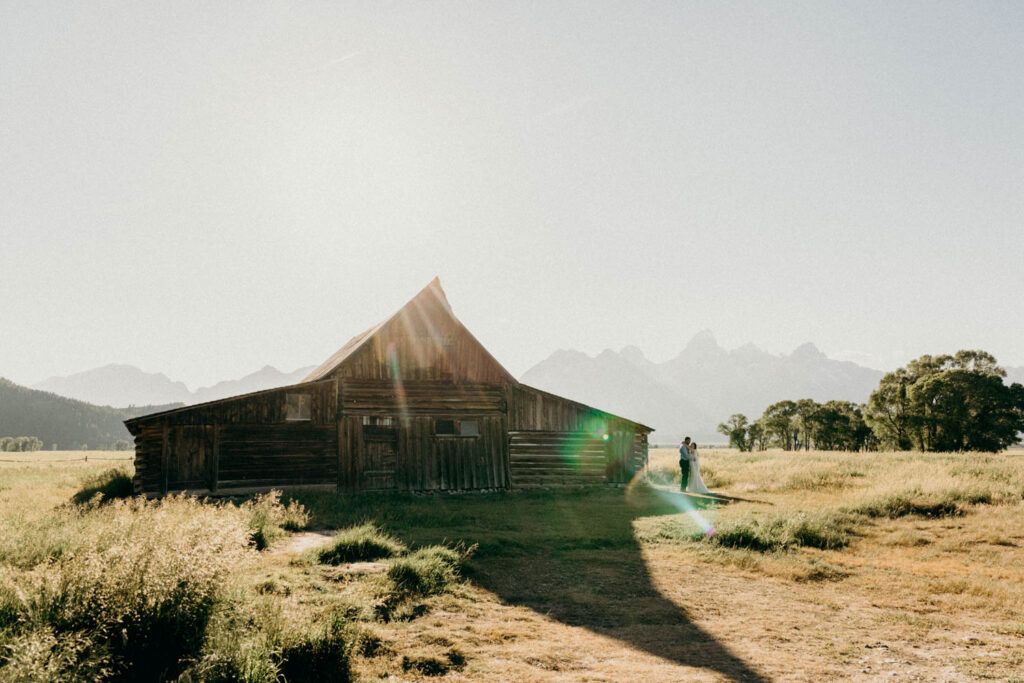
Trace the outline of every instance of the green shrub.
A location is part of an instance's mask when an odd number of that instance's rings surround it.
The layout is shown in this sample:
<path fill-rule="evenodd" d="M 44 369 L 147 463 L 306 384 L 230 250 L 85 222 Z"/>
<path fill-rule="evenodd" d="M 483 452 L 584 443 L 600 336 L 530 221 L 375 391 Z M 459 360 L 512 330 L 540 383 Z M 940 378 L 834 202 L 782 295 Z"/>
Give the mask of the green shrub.
<path fill-rule="evenodd" d="M 325 564 L 337 565 L 349 562 L 368 561 L 396 556 L 406 552 L 406 548 L 400 540 L 380 530 L 377 526 L 368 523 L 338 531 L 328 545 L 314 552 L 318 561 Z"/>
<path fill-rule="evenodd" d="M 73 495 L 72 502 L 76 504 L 81 504 L 91 501 L 95 496 L 100 495 L 100 502 L 108 502 L 112 500 L 131 497 L 133 493 L 133 483 L 131 474 L 121 468 L 112 468 L 86 480 L 80 490 Z"/>
<path fill-rule="evenodd" d="M 280 503 L 281 491 L 274 490 L 264 494 L 257 494 L 252 500 L 244 502 L 240 507 L 249 514 L 250 541 L 259 550 L 265 550 L 288 531 L 297 531 L 307 527 L 310 517 L 304 506 L 296 500 L 291 500 L 286 507 Z"/>
<path fill-rule="evenodd" d="M 822 549 L 841 549 L 849 544 L 850 521 L 843 516 L 825 514 L 812 516 L 802 513 L 791 515 L 781 513 L 764 517 L 748 516 L 722 522 L 711 535 L 696 531 L 693 537 L 703 539 L 725 547 L 750 549 L 761 552 L 785 550 L 795 547 L 810 547 Z"/>

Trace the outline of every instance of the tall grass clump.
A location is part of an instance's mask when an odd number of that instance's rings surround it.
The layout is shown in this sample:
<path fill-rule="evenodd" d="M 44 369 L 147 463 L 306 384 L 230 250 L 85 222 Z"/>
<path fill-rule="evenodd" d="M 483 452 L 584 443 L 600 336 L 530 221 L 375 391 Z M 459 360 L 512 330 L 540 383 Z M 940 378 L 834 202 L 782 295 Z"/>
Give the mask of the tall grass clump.
<path fill-rule="evenodd" d="M 274 490 L 264 494 L 258 494 L 251 500 L 245 502 L 240 506 L 249 516 L 250 540 L 257 550 L 264 550 L 288 532 L 302 530 L 309 524 L 310 515 L 303 505 L 294 499 L 285 506 L 280 503 L 281 491 Z"/>
<path fill-rule="evenodd" d="M 414 603 L 416 599 L 445 592 L 451 589 L 460 578 L 462 567 L 476 547 L 452 549 L 438 544 L 422 548 L 407 556 L 399 558 L 392 563 L 379 586 L 377 596 L 380 600 L 375 609 L 379 618 L 387 622 L 406 614 L 414 616 L 420 613 Z"/>
<path fill-rule="evenodd" d="M 463 565 L 472 550 L 455 549 L 440 545 L 433 545 L 422 548 L 407 556 L 397 559 L 387 571 L 386 578 L 391 592 L 407 597 L 432 595 L 443 592 L 458 580 Z"/>
<path fill-rule="evenodd" d="M 832 550 L 846 547 L 849 543 L 852 524 L 845 516 L 834 514 L 819 514 L 815 515 L 778 513 L 773 515 L 761 517 L 750 515 L 722 521 L 711 534 L 695 533 L 693 537 L 705 540 L 724 547 L 748 549 L 761 552 L 780 551 L 798 547 L 809 547 Z"/>
<path fill-rule="evenodd" d="M 176 677 L 187 658 L 200 651 L 208 624 L 229 575 L 250 556 L 249 533 L 245 517 L 236 507 L 207 505 L 185 497 L 171 497 L 155 503 L 139 498 L 82 510 L 57 510 L 49 521 L 52 526 L 67 523 L 78 532 L 52 558 L 30 555 L 21 560 L 43 560 L 28 566 L 7 565 L 0 602 L 0 680 L 105 680 L 147 681 Z"/>
<path fill-rule="evenodd" d="M 338 615 L 332 615 L 325 623 L 285 642 L 281 649 L 279 671 L 285 681 L 315 681 L 319 680 L 345 683 L 352 680 L 350 659 L 361 637 L 357 629 Z"/>
<path fill-rule="evenodd" d="M 133 493 L 133 486 L 132 475 L 126 470 L 119 468 L 111 468 L 86 480 L 81 487 L 72 497 L 72 502 L 76 504 L 82 504 L 90 501 L 98 495 L 101 502 L 107 502 L 113 500 L 131 497 Z"/>
<path fill-rule="evenodd" d="M 350 663 L 353 653 L 365 645 L 367 638 L 344 613 L 335 611 L 313 626 L 303 624 L 287 626 L 279 605 L 238 595 L 222 603 L 210 624 L 202 652 L 178 678 L 179 683 L 209 683 L 214 681 L 256 683 L 280 683 L 284 681 L 349 681 L 352 677 Z"/>
<path fill-rule="evenodd" d="M 969 504 L 990 503 L 992 499 L 990 493 L 980 490 L 957 490 L 953 489 L 939 492 L 922 492 L 919 488 L 883 494 L 869 499 L 848 509 L 851 512 L 873 518 L 882 518 L 893 519 L 913 515 L 932 518 L 955 516 L 963 514 L 964 510 L 962 505 Z"/>
<path fill-rule="evenodd" d="M 368 561 L 396 556 L 406 552 L 406 547 L 400 540 L 388 534 L 370 522 L 338 531 L 325 547 L 314 551 L 318 561 L 325 564 L 337 565 L 349 562 Z"/>

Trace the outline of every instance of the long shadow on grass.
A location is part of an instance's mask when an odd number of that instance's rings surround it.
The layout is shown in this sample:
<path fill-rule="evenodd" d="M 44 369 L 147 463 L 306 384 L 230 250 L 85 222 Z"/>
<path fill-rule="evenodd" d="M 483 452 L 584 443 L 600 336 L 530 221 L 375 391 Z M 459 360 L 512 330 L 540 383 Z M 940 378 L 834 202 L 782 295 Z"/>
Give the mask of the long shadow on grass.
<path fill-rule="evenodd" d="M 631 646 L 685 666 L 711 670 L 738 681 L 768 680 L 716 639 L 691 622 L 685 610 L 662 595 L 653 584 L 632 529 L 635 518 L 679 513 L 687 497 L 639 487 L 628 492 L 618 489 L 515 492 L 500 494 L 449 496 L 353 495 L 305 494 L 299 498 L 314 513 L 317 523 L 342 527 L 368 520 L 377 522 L 414 545 L 444 542 L 479 544 L 469 568 L 469 579 L 509 604 L 526 606 L 553 619 L 623 641 Z"/>

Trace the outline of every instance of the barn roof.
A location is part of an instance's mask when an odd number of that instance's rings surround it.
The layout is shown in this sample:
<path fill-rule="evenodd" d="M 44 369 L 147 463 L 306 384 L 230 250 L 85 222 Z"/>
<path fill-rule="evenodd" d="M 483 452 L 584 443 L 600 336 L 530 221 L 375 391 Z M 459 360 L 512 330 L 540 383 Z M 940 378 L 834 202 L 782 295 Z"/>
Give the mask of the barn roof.
<path fill-rule="evenodd" d="M 549 397 L 568 402 L 594 412 L 603 414 L 630 422 L 649 432 L 654 429 L 641 423 L 547 392 L 522 384 L 507 371 L 456 317 L 448 301 L 439 279 L 435 277 L 429 284 L 400 309 L 383 321 L 355 336 L 323 363 L 304 378 L 303 382 L 317 381 L 328 377 L 364 347 L 372 342 L 373 338 L 389 324 L 404 317 L 421 318 L 426 315 L 425 311 L 435 311 L 439 309 L 448 316 L 478 345 L 511 385 L 524 387 Z"/>
<path fill-rule="evenodd" d="M 377 333 L 390 323 L 405 316 L 415 317 L 423 315 L 422 311 L 439 308 L 455 322 L 483 351 L 505 377 L 511 382 L 515 382 L 514 378 L 476 339 L 454 314 L 440 283 L 439 278 L 435 277 L 430 283 L 407 303 L 388 318 L 352 338 L 341 348 L 303 379 L 304 383 L 326 378 L 372 340 Z M 427 307 L 428 303 L 437 305 Z"/>

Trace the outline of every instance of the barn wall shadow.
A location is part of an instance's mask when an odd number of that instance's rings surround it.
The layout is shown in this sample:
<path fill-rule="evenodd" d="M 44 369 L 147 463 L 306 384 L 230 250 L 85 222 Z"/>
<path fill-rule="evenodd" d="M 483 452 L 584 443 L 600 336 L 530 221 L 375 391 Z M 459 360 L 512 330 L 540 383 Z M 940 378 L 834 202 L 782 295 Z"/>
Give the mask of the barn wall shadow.
<path fill-rule="evenodd" d="M 336 527 L 373 519 L 415 544 L 460 542 L 479 545 L 467 571 L 467 579 L 498 596 L 506 604 L 524 606 L 566 624 L 587 629 L 680 665 L 705 669 L 737 681 L 765 681 L 770 680 L 689 619 L 686 610 L 662 595 L 653 583 L 632 528 L 636 518 L 679 513 L 682 508 L 709 504 L 681 495 L 640 487 L 640 492 L 604 489 L 590 492 L 534 492 L 456 496 L 301 496 L 319 521 Z"/>
<path fill-rule="evenodd" d="M 683 608 L 663 596 L 653 584 L 638 543 L 632 535 L 633 521 L 640 516 L 678 513 L 683 504 L 670 498 L 685 498 L 668 492 L 661 504 L 623 505 L 606 508 L 603 514 L 580 520 L 568 506 L 544 510 L 542 520 L 523 520 L 528 527 L 534 521 L 571 528 L 582 523 L 598 538 L 620 539 L 623 530 L 629 530 L 629 540 L 614 544 L 614 553 L 607 552 L 608 548 L 567 547 L 553 548 L 540 557 L 533 553 L 489 552 L 485 548 L 474 563 L 473 581 L 496 594 L 509 604 L 525 606 L 571 626 L 581 627 L 624 642 L 633 647 L 681 665 L 711 670 L 738 681 L 764 681 L 768 679 L 691 621 Z M 532 580 L 524 581 L 523 576 L 533 576 Z"/>

